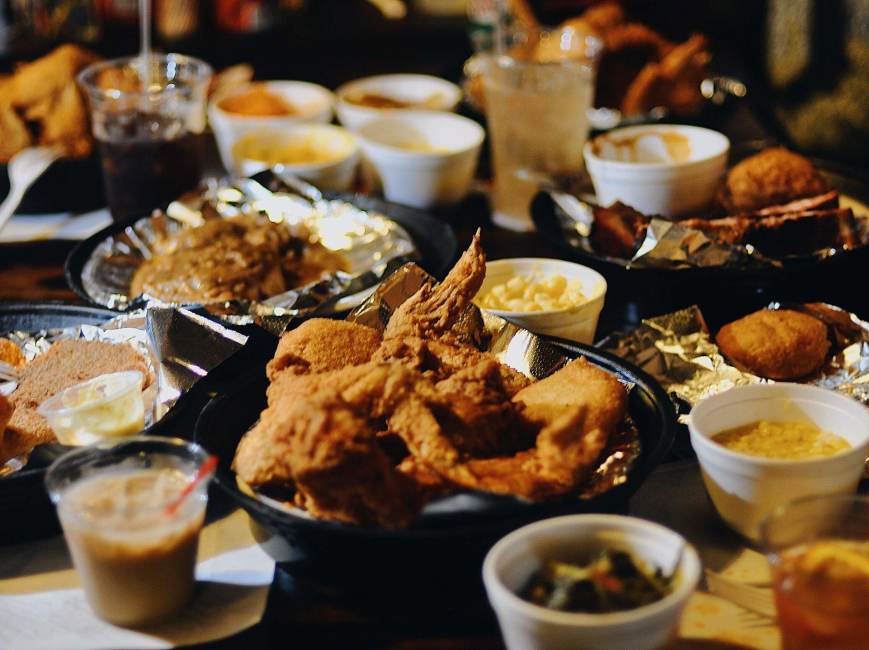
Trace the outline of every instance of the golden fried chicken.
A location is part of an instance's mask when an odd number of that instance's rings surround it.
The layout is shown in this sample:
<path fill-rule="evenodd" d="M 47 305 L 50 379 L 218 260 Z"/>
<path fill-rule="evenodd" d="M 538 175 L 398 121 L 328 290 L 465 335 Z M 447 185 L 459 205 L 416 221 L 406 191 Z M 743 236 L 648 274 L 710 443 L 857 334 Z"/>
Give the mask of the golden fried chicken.
<path fill-rule="evenodd" d="M 14 407 L 9 399 L 0 393 L 0 443 L 3 439 L 3 434 L 12 415 Z M 6 457 L 2 455 L 2 450 L 0 450 L 0 462 L 5 462 Z"/>
<path fill-rule="evenodd" d="M 0 103 L 0 162 L 7 162 L 18 152 L 32 144 L 32 138 L 25 123 L 9 104 Z"/>
<path fill-rule="evenodd" d="M 567 493 L 576 488 L 600 455 L 610 436 L 626 416 L 627 398 L 625 389 L 613 376 L 581 359 L 577 359 L 555 373 L 519 392 L 512 401 L 522 405 L 521 416 L 532 426 L 541 427 L 532 448 L 509 456 L 462 461 L 462 456 L 450 441 L 418 412 L 408 415 L 397 412 L 389 419 L 390 429 L 403 437 L 413 455 L 449 480 L 464 487 L 506 494 L 514 494 L 530 499 L 541 499 Z M 423 425 L 414 425 L 414 418 Z"/>
<path fill-rule="evenodd" d="M 432 283 L 425 285 L 393 312 L 383 334 L 383 340 L 406 337 L 433 338 L 446 334 L 466 310 L 481 287 L 485 274 L 485 255 L 480 244 L 479 230 L 473 237 L 470 245 L 442 282 L 436 285 Z"/>
<path fill-rule="evenodd" d="M 722 327 L 716 337 L 716 342 L 723 355 L 735 366 L 758 376 L 772 379 L 785 380 L 803 377 L 819 370 L 826 360 L 831 345 L 828 336 L 828 328 L 823 322 L 807 314 L 791 310 L 761 310 Z"/>
<path fill-rule="evenodd" d="M 362 364 L 369 361 L 381 342 L 381 334 L 372 328 L 352 322 L 318 318 L 314 318 L 307 321 L 282 336 L 273 359 L 267 365 L 266 372 L 270 381 L 274 381 L 277 374 L 285 370 L 294 373 L 318 373 Z"/>
<path fill-rule="evenodd" d="M 60 46 L 47 55 L 29 63 L 25 63 L 19 66 L 12 78 L 8 98 L 15 108 L 25 108 L 49 97 L 60 93 L 69 82 L 75 82 L 76 75 L 83 69 L 99 59 L 96 55 L 75 45 L 68 44 Z"/>
<path fill-rule="evenodd" d="M 790 202 L 796 199 L 815 196 L 828 192 L 830 188 L 827 182 L 811 162 L 806 158 L 781 147 L 775 147 L 766 149 L 740 162 L 729 171 L 717 199 L 718 204 L 729 213 L 749 212 L 773 205 Z"/>
<path fill-rule="evenodd" d="M 71 157 L 84 157 L 90 154 L 91 146 L 90 129 L 86 107 L 79 91 L 74 81 L 70 81 L 58 94 L 54 95 L 47 113 L 42 120 L 43 127 L 39 137 L 39 144 L 45 146 L 59 146 Z"/>
<path fill-rule="evenodd" d="M 145 359 L 132 346 L 99 341 L 63 340 L 55 343 L 43 354 L 24 366 L 16 389 L 9 398 L 15 409 L 0 442 L 0 461 L 27 453 L 35 446 L 55 440 L 55 435 L 45 418 L 38 414 L 36 408 L 45 400 L 68 387 L 103 374 L 128 370 L 139 370 L 144 376 L 144 389 L 153 379 Z"/>

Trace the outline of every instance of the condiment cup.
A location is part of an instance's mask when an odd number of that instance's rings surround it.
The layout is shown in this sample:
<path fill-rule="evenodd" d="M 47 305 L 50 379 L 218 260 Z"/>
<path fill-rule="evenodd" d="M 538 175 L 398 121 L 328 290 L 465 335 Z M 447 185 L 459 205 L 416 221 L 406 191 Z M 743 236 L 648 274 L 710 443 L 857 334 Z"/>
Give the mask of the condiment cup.
<path fill-rule="evenodd" d="M 548 519 L 520 528 L 502 539 L 488 552 L 483 565 L 483 579 L 489 600 L 495 612 L 508 650 L 560 650 L 566 648 L 604 650 L 645 650 L 661 647 L 675 635 L 681 613 L 699 580 L 701 565 L 696 552 L 680 535 L 655 523 L 624 516 L 583 514 Z M 530 603 L 517 595 L 524 588 L 535 571 L 549 559 L 578 560 L 605 548 L 625 550 L 651 566 L 660 567 L 666 575 L 675 572 L 675 586 L 672 592 L 657 602 L 628 611 L 602 614 L 564 612 L 550 609 Z"/>
<path fill-rule="evenodd" d="M 448 81 L 433 76 L 418 74 L 388 74 L 362 78 L 347 83 L 336 89 L 336 113 L 342 125 L 352 130 L 356 130 L 366 122 L 398 111 L 417 110 L 454 111 L 461 99 L 463 93 L 458 86 Z M 405 108 L 379 108 L 360 105 L 346 100 L 364 93 L 379 95 L 414 105 Z"/>
<path fill-rule="evenodd" d="M 415 207 L 423 208 L 454 203 L 462 199 L 468 193 L 485 135 L 483 128 L 474 121 L 454 114 L 432 111 L 402 111 L 364 123 L 356 132 L 364 155 L 379 176 L 387 200 Z"/>
<path fill-rule="evenodd" d="M 234 170 L 246 177 L 268 168 L 275 167 L 306 180 L 323 190 L 348 191 L 353 183 L 360 156 L 358 143 L 352 133 L 340 127 L 323 124 L 301 124 L 278 131 L 272 130 L 255 131 L 247 134 L 237 141 L 233 149 Z M 330 159 L 322 162 L 300 163 L 272 163 L 245 153 L 249 147 L 255 150 L 278 150 L 295 146 L 315 149 Z"/>
<path fill-rule="evenodd" d="M 316 84 L 299 81 L 268 81 L 264 83 L 268 91 L 281 96 L 297 110 L 295 114 L 283 116 L 247 116 L 225 111 L 218 105 L 226 98 L 244 93 L 250 89 L 250 85 L 238 86 L 215 94 L 208 103 L 208 118 L 216 139 L 223 164 L 229 170 L 234 169 L 232 149 L 237 140 L 246 134 L 262 129 L 280 130 L 292 125 L 307 123 L 328 123 L 332 120 L 335 97 L 328 89 Z"/>
<path fill-rule="evenodd" d="M 587 170 L 591 177 L 599 205 L 608 206 L 618 201 L 646 214 L 669 216 L 687 215 L 708 205 L 713 199 L 725 171 L 730 144 L 727 137 L 715 131 L 699 127 L 680 125 L 644 125 L 617 129 L 598 136 L 584 146 L 583 152 Z M 690 149 L 690 156 L 684 161 L 635 162 L 615 160 L 609 152 L 613 142 L 640 142 L 633 139 L 643 135 L 669 133 L 686 138 Z M 649 139 L 660 143 L 659 136 Z M 657 159 L 656 155 L 641 159 Z"/>
<path fill-rule="evenodd" d="M 585 300 L 578 305 L 559 310 L 527 312 L 486 309 L 496 315 L 534 333 L 562 338 L 586 344 L 593 344 L 599 316 L 603 307 L 608 284 L 603 276 L 589 267 L 566 261 L 542 258 L 512 258 L 487 262 L 485 279 L 478 295 L 483 296 L 495 286 L 506 282 L 516 276 L 544 276 L 559 275 L 569 279 L 579 279 Z"/>
<path fill-rule="evenodd" d="M 143 377 L 141 372 L 133 370 L 101 375 L 70 387 L 42 402 L 37 409 L 38 413 L 47 419 L 59 442 L 68 445 L 81 445 L 93 443 L 103 439 L 129 436 L 139 433 L 144 427 L 145 409 L 142 391 Z"/>
<path fill-rule="evenodd" d="M 694 406 L 688 421 L 691 442 L 699 460 L 705 485 L 719 514 L 727 524 L 750 540 L 758 541 L 760 522 L 774 509 L 794 499 L 808 496 L 853 493 L 862 475 L 869 450 L 869 410 L 854 399 L 824 388 L 792 383 L 743 385 L 709 397 Z M 726 430 L 750 424 L 760 420 L 809 422 L 848 441 L 853 448 L 831 456 L 799 460 L 773 459 L 748 455 L 730 450 L 714 441 L 712 437 Z"/>

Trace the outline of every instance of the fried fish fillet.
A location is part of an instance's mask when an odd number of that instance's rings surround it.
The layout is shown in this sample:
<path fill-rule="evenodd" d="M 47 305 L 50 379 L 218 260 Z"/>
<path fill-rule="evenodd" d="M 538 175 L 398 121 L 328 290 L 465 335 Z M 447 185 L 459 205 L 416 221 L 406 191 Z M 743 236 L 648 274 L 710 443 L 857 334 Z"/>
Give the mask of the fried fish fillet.
<path fill-rule="evenodd" d="M 372 328 L 347 321 L 315 318 L 307 321 L 282 336 L 273 359 L 267 365 L 266 372 L 270 381 L 274 381 L 277 374 L 285 370 L 295 373 L 318 373 L 362 364 L 369 361 L 381 342 L 381 334 Z"/>
<path fill-rule="evenodd" d="M 722 327 L 716 337 L 716 343 L 726 358 L 737 367 L 762 377 L 782 380 L 793 379 L 808 375 L 818 370 L 825 363 L 830 347 L 827 326 L 816 318 L 800 312 L 789 310 L 761 310 Z"/>
<path fill-rule="evenodd" d="M 143 375 L 146 388 L 153 380 L 144 357 L 131 346 L 98 341 L 65 340 L 54 343 L 44 354 L 37 357 L 23 368 L 17 387 L 9 398 L 15 409 L 0 442 L 0 462 L 28 452 L 35 446 L 54 440 L 55 435 L 48 423 L 36 410 L 44 400 L 73 385 L 103 374 L 128 370 L 139 370 Z"/>

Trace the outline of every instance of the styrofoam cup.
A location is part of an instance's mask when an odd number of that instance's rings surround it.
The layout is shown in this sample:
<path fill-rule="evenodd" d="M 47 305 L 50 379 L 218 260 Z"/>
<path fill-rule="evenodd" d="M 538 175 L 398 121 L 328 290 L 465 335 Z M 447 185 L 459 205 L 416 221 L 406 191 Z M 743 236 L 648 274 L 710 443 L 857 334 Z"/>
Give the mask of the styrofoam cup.
<path fill-rule="evenodd" d="M 689 418 L 690 440 L 700 463 L 703 479 L 712 501 L 723 520 L 742 535 L 754 541 L 759 540 L 759 526 L 763 519 L 776 508 L 800 497 L 849 493 L 855 491 L 862 475 L 869 450 L 869 409 L 850 397 L 820 387 L 790 383 L 743 385 L 709 397 L 694 406 Z M 760 421 L 808 421 L 821 429 L 845 438 L 853 448 L 831 456 L 800 460 L 784 460 L 752 456 L 727 449 L 713 440 L 713 436 L 729 429 Z"/>

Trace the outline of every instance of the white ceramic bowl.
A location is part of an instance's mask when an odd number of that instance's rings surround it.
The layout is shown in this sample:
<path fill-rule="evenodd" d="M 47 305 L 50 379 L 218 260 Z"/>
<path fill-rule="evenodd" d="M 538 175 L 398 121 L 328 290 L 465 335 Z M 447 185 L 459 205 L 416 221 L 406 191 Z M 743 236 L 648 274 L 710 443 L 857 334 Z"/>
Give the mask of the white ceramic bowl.
<path fill-rule="evenodd" d="M 355 80 L 340 86 L 336 91 L 336 113 L 341 124 L 352 130 L 356 130 L 364 123 L 391 113 L 409 110 L 453 111 L 461 100 L 462 92 L 458 86 L 446 80 L 427 75 L 415 74 L 390 74 L 367 77 Z M 371 93 L 410 103 L 417 105 L 406 108 L 375 108 L 352 103 L 346 98 L 357 96 L 364 93 Z"/>
<path fill-rule="evenodd" d="M 760 522 L 776 508 L 794 499 L 808 496 L 853 493 L 863 473 L 865 460 L 869 454 L 869 410 L 857 401 L 827 389 L 792 383 L 744 385 L 709 397 L 696 404 L 689 417 L 690 438 L 700 464 L 705 485 L 717 510 L 724 521 L 747 538 L 758 541 Z M 852 449 L 832 456 L 802 460 L 786 460 L 755 457 L 729 450 L 710 438 L 726 430 L 759 421 L 810 421 L 820 428 L 843 437 L 852 445 Z"/>
<path fill-rule="evenodd" d="M 486 263 L 486 276 L 478 295 L 483 296 L 493 287 L 503 283 L 516 276 L 539 276 L 560 275 L 566 278 L 577 278 L 581 283 L 581 289 L 587 300 L 579 305 L 560 310 L 531 312 L 492 310 L 488 311 L 532 332 L 566 339 L 587 344 L 593 343 L 599 316 L 603 307 L 607 288 L 607 283 L 603 276 L 591 268 L 566 261 L 542 258 L 514 258 L 491 261 Z"/>
<path fill-rule="evenodd" d="M 402 111 L 364 123 L 356 132 L 364 155 L 377 174 L 387 200 L 415 207 L 425 208 L 458 202 L 467 194 L 475 171 L 485 133 L 482 127 L 470 119 L 449 113 L 433 111 Z M 434 150 L 411 150 L 431 146 Z"/>
<path fill-rule="evenodd" d="M 208 106 L 208 119 L 216 138 L 221 158 L 228 171 L 233 166 L 232 148 L 237 140 L 245 134 L 262 129 L 279 130 L 288 126 L 304 123 L 328 123 L 332 120 L 335 97 L 328 89 L 312 83 L 297 81 L 267 81 L 255 83 L 264 83 L 269 91 L 281 96 L 298 111 L 294 115 L 268 117 L 246 116 L 224 111 L 219 105 L 222 100 L 245 92 L 250 89 L 250 84 L 235 87 L 219 93 L 212 97 Z"/>
<path fill-rule="evenodd" d="M 618 200 L 645 214 L 671 216 L 686 215 L 704 208 L 713 199 L 726 169 L 729 141 L 723 134 L 705 128 L 680 125 L 644 125 L 617 129 L 601 135 L 586 144 L 583 151 L 587 170 L 591 177 L 599 205 L 609 206 Z M 654 134 L 664 132 L 676 133 L 688 139 L 691 153 L 688 159 L 678 162 L 630 162 L 605 158 L 603 151 L 612 142 L 624 141 L 645 134 Z"/>
<path fill-rule="evenodd" d="M 696 551 L 678 534 L 660 525 L 635 518 L 612 515 L 574 515 L 545 520 L 520 528 L 499 541 L 487 554 L 483 567 L 483 578 L 489 600 L 497 616 L 507 650 L 561 650 L 566 649 L 611 650 L 648 650 L 661 647 L 675 635 L 681 613 L 699 580 L 701 567 Z M 527 583 L 534 572 L 548 559 L 576 560 L 605 546 L 629 551 L 636 557 L 669 573 L 678 560 L 677 582 L 674 591 L 658 602 L 629 611 L 604 614 L 571 613 L 551 610 L 528 602 L 516 595 Z"/>
<path fill-rule="evenodd" d="M 265 130 L 248 133 L 238 140 L 233 148 L 233 163 L 235 171 L 247 177 L 270 167 L 280 168 L 313 184 L 322 190 L 345 191 L 351 189 L 360 155 L 359 146 L 352 133 L 340 127 L 323 124 L 300 124 L 277 131 Z M 313 163 L 292 163 L 264 160 L 265 157 L 251 157 L 250 147 L 266 149 L 301 146 L 317 149 L 330 157 L 328 161 Z"/>

